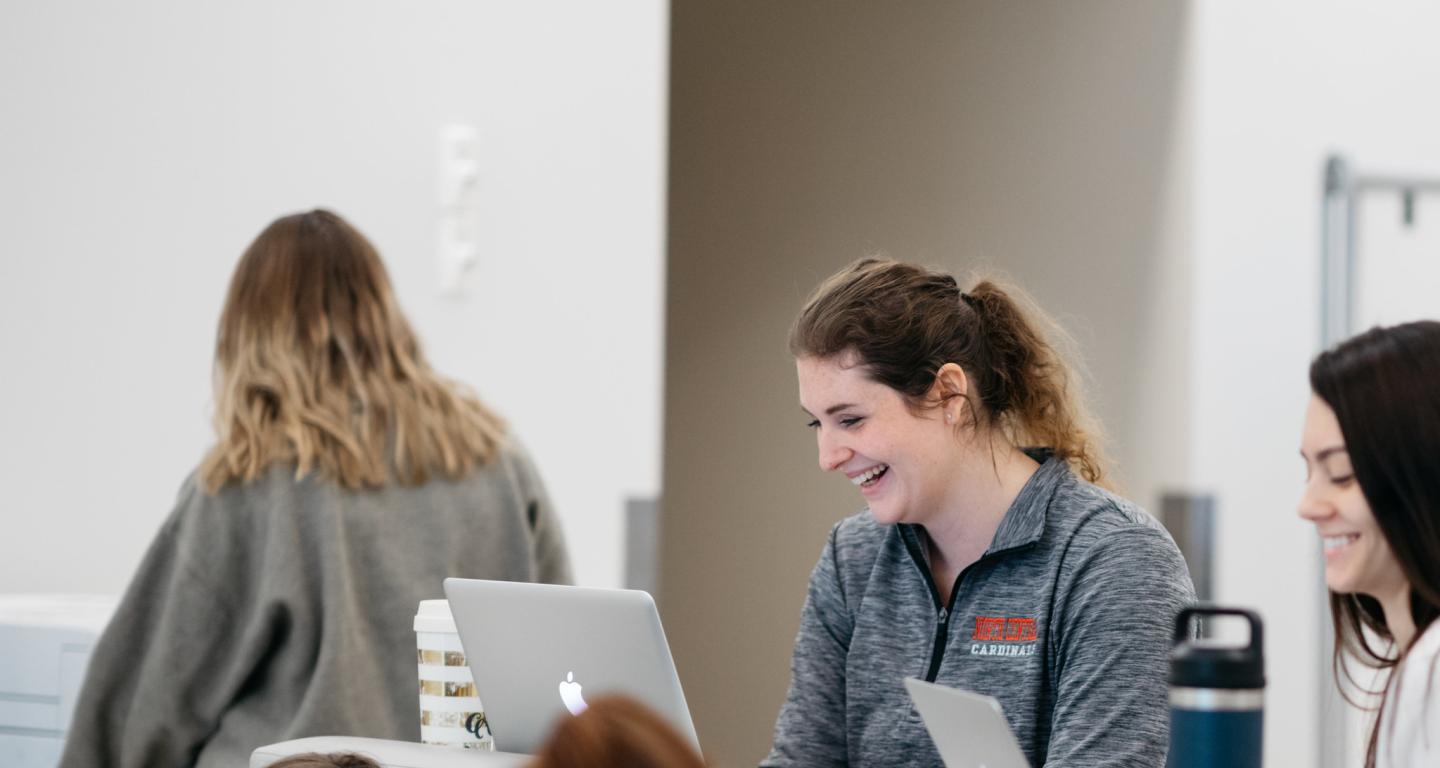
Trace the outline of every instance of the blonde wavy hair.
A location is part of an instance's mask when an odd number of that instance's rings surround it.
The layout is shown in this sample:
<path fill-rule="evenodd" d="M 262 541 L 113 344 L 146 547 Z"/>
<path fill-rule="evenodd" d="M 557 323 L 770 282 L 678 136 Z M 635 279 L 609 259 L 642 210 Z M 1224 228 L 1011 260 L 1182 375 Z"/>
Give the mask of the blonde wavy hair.
<path fill-rule="evenodd" d="M 232 278 L 218 328 L 214 371 L 216 444 L 203 460 L 199 474 L 211 494 L 232 482 L 251 482 L 274 463 L 294 463 L 297 480 L 314 471 L 346 488 L 377 488 L 393 482 L 415 486 L 436 475 L 457 479 L 494 458 L 504 438 L 505 423 L 461 386 L 438 375 L 426 362 L 417 339 L 398 306 L 379 255 L 367 239 L 338 215 L 322 209 L 281 217 L 269 225 L 245 251 Z"/>

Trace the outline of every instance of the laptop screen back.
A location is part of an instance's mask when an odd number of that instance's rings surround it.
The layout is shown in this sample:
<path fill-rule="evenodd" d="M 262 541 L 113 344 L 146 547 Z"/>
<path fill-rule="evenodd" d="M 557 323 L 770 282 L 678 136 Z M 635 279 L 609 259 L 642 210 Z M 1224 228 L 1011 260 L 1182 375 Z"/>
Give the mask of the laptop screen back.
<path fill-rule="evenodd" d="M 558 719 L 583 710 L 585 700 L 607 692 L 631 696 L 657 711 L 698 749 L 698 741 L 653 600 L 646 592 L 451 578 L 445 580 L 445 591 L 497 750 L 532 754 L 543 742 Z"/>
<path fill-rule="evenodd" d="M 906 678 L 904 682 L 946 767 L 951 768 L 1029 768 L 998 703 L 994 698 L 962 690 L 925 682 L 914 678 Z"/>

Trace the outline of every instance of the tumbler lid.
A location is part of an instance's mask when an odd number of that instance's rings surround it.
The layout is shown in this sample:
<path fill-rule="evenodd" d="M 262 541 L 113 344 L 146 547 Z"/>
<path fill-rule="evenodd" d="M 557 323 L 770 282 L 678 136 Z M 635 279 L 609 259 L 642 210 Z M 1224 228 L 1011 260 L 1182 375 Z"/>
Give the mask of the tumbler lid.
<path fill-rule="evenodd" d="M 442 599 L 420 600 L 414 622 L 414 631 L 419 632 L 456 634 L 457 629 L 449 607 L 448 600 Z"/>
<path fill-rule="evenodd" d="M 1263 648 L 1263 624 L 1258 614 L 1250 610 L 1207 606 L 1196 606 L 1181 610 L 1175 620 L 1175 643 L 1171 651 L 1169 682 L 1172 687 L 1240 689 L 1260 689 L 1265 687 Z M 1230 615 L 1245 618 L 1250 626 L 1250 640 L 1247 646 L 1222 645 L 1192 638 L 1189 628 L 1193 618 L 1213 615 Z"/>

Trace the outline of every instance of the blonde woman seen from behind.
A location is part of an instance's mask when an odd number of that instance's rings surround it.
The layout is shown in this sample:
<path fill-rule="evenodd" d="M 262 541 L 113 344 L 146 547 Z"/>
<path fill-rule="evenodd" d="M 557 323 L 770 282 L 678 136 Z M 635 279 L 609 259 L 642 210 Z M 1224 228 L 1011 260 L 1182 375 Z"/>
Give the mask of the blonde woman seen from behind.
<path fill-rule="evenodd" d="M 215 362 L 215 444 L 182 486 L 175 507 L 151 545 L 93 655 L 61 766 L 242 766 L 256 746 L 312 735 L 347 735 L 416 740 L 419 734 L 412 618 L 420 600 L 440 597 L 445 576 L 556 582 L 570 581 L 567 549 L 538 473 L 499 418 L 472 395 L 432 370 L 396 301 L 379 255 L 362 235 L 336 214 L 319 210 L 278 218 L 248 247 L 235 270 L 219 324 Z"/>

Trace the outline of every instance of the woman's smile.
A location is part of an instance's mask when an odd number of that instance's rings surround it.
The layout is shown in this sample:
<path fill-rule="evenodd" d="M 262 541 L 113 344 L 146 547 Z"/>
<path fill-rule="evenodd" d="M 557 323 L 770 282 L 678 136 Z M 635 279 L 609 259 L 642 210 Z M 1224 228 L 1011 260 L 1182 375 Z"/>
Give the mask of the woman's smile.
<path fill-rule="evenodd" d="M 861 488 L 863 492 L 868 489 L 874 488 L 888 472 L 888 465 L 882 464 L 877 464 L 871 468 L 850 476 L 850 479 L 853 484 Z"/>
<path fill-rule="evenodd" d="M 918 415 L 895 390 L 870 378 L 866 369 L 847 354 L 832 358 L 800 358 L 796 360 L 801 403 L 816 434 L 819 468 L 844 475 L 863 495 L 874 518 L 883 524 L 900 522 L 921 523 L 930 515 L 945 507 L 944 499 L 953 479 L 953 468 L 959 448 L 952 427 L 934 414 Z"/>

